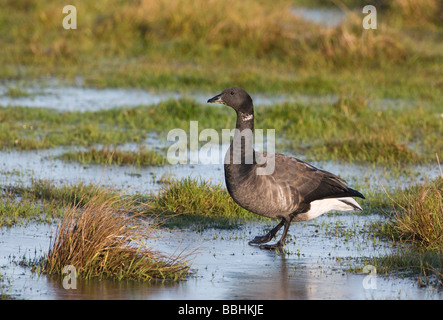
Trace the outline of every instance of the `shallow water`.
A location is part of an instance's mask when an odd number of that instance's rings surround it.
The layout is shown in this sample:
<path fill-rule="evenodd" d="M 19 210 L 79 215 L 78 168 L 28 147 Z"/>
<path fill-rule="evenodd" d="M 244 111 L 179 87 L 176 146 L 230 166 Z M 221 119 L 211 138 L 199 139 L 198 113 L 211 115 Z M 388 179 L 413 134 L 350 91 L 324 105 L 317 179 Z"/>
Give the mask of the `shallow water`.
<path fill-rule="evenodd" d="M 0 106 L 24 106 L 36 108 L 47 108 L 59 111 L 78 111 L 83 112 L 88 111 L 92 112 L 114 108 L 131 107 L 156 104 L 169 99 L 190 98 L 202 104 L 206 104 L 208 99 L 220 92 L 190 92 L 182 93 L 169 91 L 165 92 L 150 91 L 141 89 L 132 89 L 110 88 L 105 89 L 89 88 L 85 88 L 81 86 L 70 86 L 54 84 L 51 82 L 46 86 L 39 86 L 30 84 L 24 85 L 11 81 L 6 83 L 0 84 Z M 295 92 L 292 94 L 284 94 L 274 95 L 258 93 L 252 93 L 255 106 L 263 106 L 284 103 L 318 104 L 333 103 L 337 101 L 339 97 L 336 95 L 309 95 Z M 369 101 L 369 105 L 375 105 L 380 108 L 385 108 L 392 107 L 403 108 L 411 106 L 411 101 L 407 101 L 400 99 L 376 99 Z M 9 87 L 18 88 L 26 93 L 26 95 L 15 97 L 7 94 Z M 210 105 L 214 107 L 220 107 L 220 105 Z"/>
<path fill-rule="evenodd" d="M 0 88 L 0 105 L 38 107 L 55 109 L 61 111 L 95 111 L 126 106 L 132 106 L 152 104 L 158 103 L 163 100 L 180 98 L 179 94 L 174 93 L 156 94 L 145 90 L 131 89 L 100 89 L 77 87 L 68 86 L 44 87 L 29 86 L 22 89 L 29 94 L 21 97 L 11 97 L 5 94 L 8 86 L 4 86 Z"/>
<path fill-rule="evenodd" d="M 220 145 L 218 152 L 199 153 L 199 150 L 188 151 L 188 159 L 192 157 L 200 160 L 198 164 L 184 164 L 140 167 L 136 166 L 118 166 L 86 165 L 76 162 L 69 162 L 54 158 L 67 151 L 75 149 L 62 147 L 46 150 L 18 151 L 0 151 L 0 185 L 13 185 L 17 184 L 29 186 L 33 180 L 46 179 L 55 183 L 72 184 L 82 182 L 87 184 L 91 183 L 111 187 L 133 193 L 146 193 L 155 192 L 162 186 L 157 181 L 163 177 L 181 178 L 188 177 L 202 178 L 215 184 L 224 183 L 223 158 L 228 145 Z M 420 183 L 426 178 L 433 179 L 440 175 L 438 164 L 420 165 L 409 165 L 404 168 L 405 175 L 401 172 L 395 174 L 382 166 L 370 167 L 359 164 L 339 163 L 331 161 L 314 162 L 310 162 L 319 168 L 335 173 L 346 180 L 351 186 L 357 184 L 368 184 L 382 191 L 380 183 L 388 190 L 395 187 L 410 186 L 411 182 Z M 163 143 L 150 136 L 148 146 L 162 147 Z M 133 144 L 126 144 L 121 149 L 138 148 Z M 158 151 L 166 154 L 167 150 L 159 148 Z M 173 143 L 165 145 L 166 149 Z M 292 155 L 302 159 L 302 156 Z"/>
<path fill-rule="evenodd" d="M 155 191 L 162 185 L 157 182 L 162 177 L 170 177 L 181 178 L 190 176 L 203 178 L 219 184 L 224 181 L 223 168 L 222 164 L 194 165 L 172 165 L 143 167 L 131 166 L 114 166 L 86 165 L 76 162 L 69 162 L 53 158 L 69 150 L 69 148 L 58 148 L 51 150 L 17 151 L 10 151 L 0 152 L 0 185 L 13 185 L 17 184 L 29 186 L 33 180 L 46 179 L 55 183 L 72 184 L 82 182 L 87 184 L 91 183 L 111 187 L 121 190 L 125 190 L 129 193 L 147 193 Z"/>
<path fill-rule="evenodd" d="M 323 26 L 332 27 L 336 26 L 345 21 L 346 17 L 345 12 L 337 8 L 308 8 L 298 7 L 292 9 L 292 13 L 297 16 L 303 19 Z"/>
<path fill-rule="evenodd" d="M 286 254 L 264 251 L 246 243 L 257 234 L 263 234 L 271 225 L 267 222 L 249 223 L 236 230 L 218 230 L 210 229 L 203 232 L 183 231 L 166 232 L 152 244 L 161 251 L 175 254 L 185 250 L 189 255 L 187 259 L 192 262 L 193 273 L 187 280 L 178 282 L 96 281 L 85 281 L 77 280 L 77 289 L 63 289 L 62 280 L 31 273 L 28 268 L 16 264 L 24 258 L 32 259 L 45 253 L 50 244 L 50 238 L 56 227 L 52 225 L 30 223 L 29 225 L 0 229 L 0 261 L 2 278 L 11 280 L 12 285 L 5 292 L 15 298 L 26 299 L 442 299 L 441 293 L 430 288 L 424 289 L 419 287 L 414 280 L 376 275 L 349 273 L 345 271 L 350 267 L 360 266 L 361 258 L 389 251 L 389 245 L 376 239 L 362 239 L 357 234 L 345 240 L 340 236 L 334 234 L 337 228 L 356 233 L 367 221 L 378 217 L 363 217 L 344 215 L 322 216 L 316 222 L 293 224 L 290 230 L 290 238 Z"/>
<path fill-rule="evenodd" d="M 155 104 L 169 99 L 190 98 L 194 99 L 200 103 L 205 104 L 209 98 L 220 92 L 203 93 L 201 92 L 190 92 L 186 93 L 170 92 L 152 92 L 140 89 L 124 89 L 114 88 L 108 89 L 86 88 L 79 86 L 69 86 L 51 85 L 47 86 L 23 85 L 12 82 L 5 84 L 0 84 L 0 105 L 5 106 L 23 106 L 39 108 L 48 108 L 60 111 L 96 111 L 124 107 L 130 107 Z M 265 105 L 287 101 L 332 101 L 336 98 L 332 96 L 319 97 L 297 94 L 298 95 L 274 96 L 267 96 L 259 94 L 254 94 L 254 103 L 257 105 Z M 8 95 L 8 87 L 19 88 L 27 94 L 17 97 Z"/>

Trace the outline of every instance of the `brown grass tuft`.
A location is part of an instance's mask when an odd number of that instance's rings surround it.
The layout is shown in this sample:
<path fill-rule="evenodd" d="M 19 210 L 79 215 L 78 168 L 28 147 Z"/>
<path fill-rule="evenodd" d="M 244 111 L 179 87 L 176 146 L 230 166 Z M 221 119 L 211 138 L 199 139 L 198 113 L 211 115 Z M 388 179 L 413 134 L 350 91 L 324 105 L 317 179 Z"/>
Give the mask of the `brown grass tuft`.
<path fill-rule="evenodd" d="M 70 207 L 60 224 L 43 268 L 43 273 L 54 274 L 62 274 L 63 266 L 70 265 L 75 267 L 79 277 L 86 279 L 91 278 L 135 279 L 144 281 L 154 279 L 180 280 L 186 276 L 190 267 L 179 257 L 173 256 L 166 256 L 157 252 L 141 240 L 152 237 L 152 232 L 154 227 L 150 225 L 143 225 L 138 217 L 132 213 L 137 210 L 135 203 L 126 199 L 119 195 L 109 199 L 97 195 L 89 200 L 87 204 L 81 208 L 74 206 Z"/>

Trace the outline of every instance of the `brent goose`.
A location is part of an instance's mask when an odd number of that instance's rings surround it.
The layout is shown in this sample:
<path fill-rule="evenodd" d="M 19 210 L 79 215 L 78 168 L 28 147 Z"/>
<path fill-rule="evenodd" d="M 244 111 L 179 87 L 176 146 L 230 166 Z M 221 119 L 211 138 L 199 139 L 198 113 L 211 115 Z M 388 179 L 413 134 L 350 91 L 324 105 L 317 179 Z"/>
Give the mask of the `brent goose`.
<path fill-rule="evenodd" d="M 237 87 L 233 87 L 208 100 L 207 103 L 220 103 L 225 104 L 233 108 L 237 114 L 236 128 L 233 140 L 226 154 L 224 162 L 225 178 L 228 192 L 236 203 L 242 207 L 256 214 L 268 217 L 281 219 L 280 223 L 266 235 L 256 237 L 248 244 L 259 244 L 261 249 L 283 249 L 287 232 L 292 221 L 306 221 L 332 210 L 342 211 L 363 210 L 360 206 L 352 197 L 365 198 L 361 193 L 348 187 L 342 179 L 333 174 L 315 167 L 301 160 L 281 154 L 275 154 L 273 158 L 271 154 L 255 152 L 252 147 L 252 135 L 254 128 L 254 112 L 252 99 L 246 91 Z M 276 234 L 284 225 L 284 230 L 280 239 L 276 244 L 264 245 L 274 238 Z M 258 171 L 268 165 L 271 160 L 273 161 L 273 171 L 268 174 L 259 173 Z M 251 132 L 249 139 L 245 132 Z M 248 149 L 251 154 L 248 159 Z"/>

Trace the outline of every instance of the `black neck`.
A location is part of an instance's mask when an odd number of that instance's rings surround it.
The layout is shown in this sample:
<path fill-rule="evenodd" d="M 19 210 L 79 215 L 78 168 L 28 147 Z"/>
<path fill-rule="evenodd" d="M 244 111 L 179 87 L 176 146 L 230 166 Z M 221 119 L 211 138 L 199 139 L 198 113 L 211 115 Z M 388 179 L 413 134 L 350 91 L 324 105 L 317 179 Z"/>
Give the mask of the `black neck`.
<path fill-rule="evenodd" d="M 240 152 L 241 164 L 246 165 L 252 165 L 256 164 L 255 157 L 255 152 L 253 149 L 254 120 L 253 112 L 250 114 L 245 114 L 237 111 L 237 116 L 236 131 L 230 148 L 228 152 L 230 153 L 230 164 L 239 164 L 238 152 Z M 238 154 L 235 157 L 236 160 L 234 160 L 234 154 Z"/>

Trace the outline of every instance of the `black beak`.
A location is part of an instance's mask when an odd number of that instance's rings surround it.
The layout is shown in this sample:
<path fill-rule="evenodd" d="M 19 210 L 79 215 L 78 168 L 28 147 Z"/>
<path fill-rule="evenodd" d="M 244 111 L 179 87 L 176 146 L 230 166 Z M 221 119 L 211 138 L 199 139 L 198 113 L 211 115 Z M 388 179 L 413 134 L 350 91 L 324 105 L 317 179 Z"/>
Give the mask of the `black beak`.
<path fill-rule="evenodd" d="M 225 104 L 225 103 L 222 99 L 222 97 L 221 99 L 222 94 L 218 94 L 220 95 L 217 95 L 211 98 L 206 102 L 209 103 L 218 103 Z"/>

